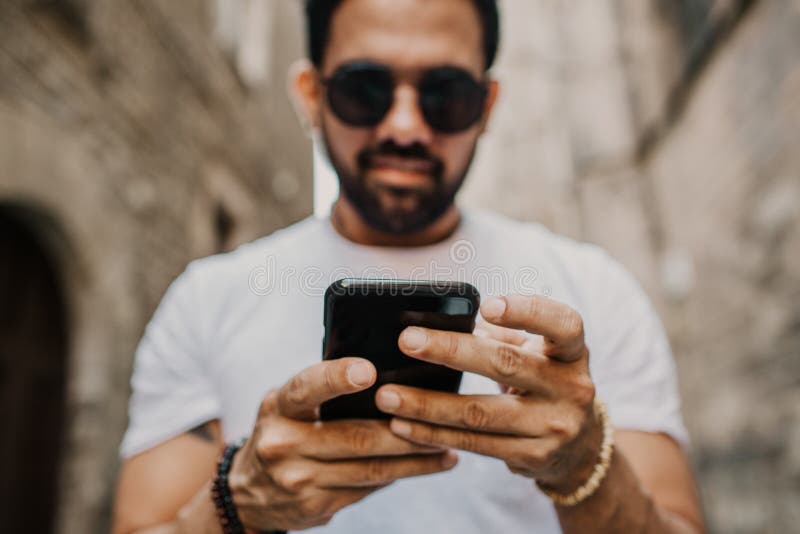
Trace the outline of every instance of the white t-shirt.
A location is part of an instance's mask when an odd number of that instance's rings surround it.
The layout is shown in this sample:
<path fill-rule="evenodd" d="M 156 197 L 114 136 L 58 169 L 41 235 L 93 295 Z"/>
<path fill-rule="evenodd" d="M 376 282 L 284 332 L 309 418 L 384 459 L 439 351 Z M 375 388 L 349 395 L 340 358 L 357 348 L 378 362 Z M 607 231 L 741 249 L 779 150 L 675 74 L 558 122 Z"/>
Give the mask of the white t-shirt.
<path fill-rule="evenodd" d="M 328 283 L 343 277 L 384 277 L 462 280 L 477 286 L 483 298 L 513 292 L 545 295 L 574 307 L 583 317 L 591 371 L 598 395 L 606 401 L 615 427 L 667 433 L 683 444 L 688 442 L 680 411 L 673 358 L 662 325 L 642 290 L 631 275 L 599 248 L 552 234 L 540 225 L 512 221 L 493 214 L 467 211 L 455 233 L 443 242 L 413 249 L 361 246 L 341 237 L 326 219 L 310 218 L 225 254 L 194 261 L 171 286 L 147 328 L 136 354 L 129 426 L 120 451 L 125 458 L 138 453 L 211 419 L 220 418 L 227 442 L 250 434 L 262 395 L 321 358 L 323 295 Z M 511 473 L 502 461 L 461 451 L 459 464 L 449 472 L 398 481 L 339 512 L 329 524 L 311 532 L 340 533 L 366 532 L 409 533 L 561 532 L 552 505 L 530 479 Z M 498 386 L 488 378 L 465 373 L 461 393 L 498 393 Z"/>

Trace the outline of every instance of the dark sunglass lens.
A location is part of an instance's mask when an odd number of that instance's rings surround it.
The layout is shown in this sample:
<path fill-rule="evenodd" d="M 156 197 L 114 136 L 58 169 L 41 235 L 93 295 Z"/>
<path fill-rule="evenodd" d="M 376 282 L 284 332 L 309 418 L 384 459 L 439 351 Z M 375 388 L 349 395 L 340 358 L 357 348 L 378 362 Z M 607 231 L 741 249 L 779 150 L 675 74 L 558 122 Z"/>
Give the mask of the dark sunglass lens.
<path fill-rule="evenodd" d="M 421 108 L 428 122 L 436 130 L 446 133 L 456 133 L 467 129 L 475 124 L 480 118 L 482 114 L 486 93 L 485 87 L 479 83 L 467 72 L 457 68 L 444 67 L 431 70 L 424 77 L 419 86 Z"/>
<path fill-rule="evenodd" d="M 360 127 L 374 126 L 379 123 L 391 107 L 393 95 L 393 82 L 389 70 L 380 67 L 352 65 L 340 68 L 329 81 L 327 89 L 329 105 L 338 118 L 349 125 Z"/>

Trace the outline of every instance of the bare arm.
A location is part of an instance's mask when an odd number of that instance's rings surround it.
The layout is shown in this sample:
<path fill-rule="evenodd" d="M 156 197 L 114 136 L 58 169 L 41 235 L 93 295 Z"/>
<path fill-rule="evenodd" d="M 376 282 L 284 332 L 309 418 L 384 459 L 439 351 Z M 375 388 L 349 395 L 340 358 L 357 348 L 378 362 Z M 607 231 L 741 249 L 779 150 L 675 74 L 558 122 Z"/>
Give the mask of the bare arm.
<path fill-rule="evenodd" d="M 600 532 L 662 533 L 691 534 L 703 532 L 703 522 L 693 478 L 684 453 L 672 439 L 662 434 L 631 431 L 617 431 L 616 436 L 617 448 L 607 477 L 593 496 L 574 507 L 556 507 L 564 533 L 596 531 Z"/>
<path fill-rule="evenodd" d="M 182 507 L 191 508 L 192 512 L 184 520 L 191 518 L 201 519 L 206 516 L 210 519 L 208 532 L 214 532 L 216 518 L 208 493 L 208 484 L 212 476 L 216 460 L 222 447 L 222 440 L 218 421 L 211 421 L 140 454 L 127 459 L 123 464 L 120 474 L 117 492 L 112 533 L 117 534 L 145 533 L 149 534 L 182 532 L 177 516 Z M 204 532 L 196 529 L 192 532 Z"/>

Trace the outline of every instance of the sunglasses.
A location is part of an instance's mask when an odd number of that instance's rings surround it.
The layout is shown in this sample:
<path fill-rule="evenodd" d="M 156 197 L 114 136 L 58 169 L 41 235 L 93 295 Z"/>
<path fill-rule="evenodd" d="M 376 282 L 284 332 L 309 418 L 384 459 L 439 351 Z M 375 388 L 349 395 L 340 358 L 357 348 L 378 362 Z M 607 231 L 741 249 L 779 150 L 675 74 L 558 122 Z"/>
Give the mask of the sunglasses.
<path fill-rule="evenodd" d="M 392 70 L 385 65 L 364 61 L 357 61 L 340 66 L 330 77 L 321 80 L 326 89 L 327 101 L 332 111 L 342 122 L 355 127 L 374 127 L 382 121 L 393 105 L 396 80 Z M 477 123 L 482 116 L 488 90 L 486 81 L 478 81 L 466 70 L 451 66 L 440 66 L 423 71 L 416 84 L 421 112 L 430 127 L 441 133 L 455 133 L 463 131 Z"/>

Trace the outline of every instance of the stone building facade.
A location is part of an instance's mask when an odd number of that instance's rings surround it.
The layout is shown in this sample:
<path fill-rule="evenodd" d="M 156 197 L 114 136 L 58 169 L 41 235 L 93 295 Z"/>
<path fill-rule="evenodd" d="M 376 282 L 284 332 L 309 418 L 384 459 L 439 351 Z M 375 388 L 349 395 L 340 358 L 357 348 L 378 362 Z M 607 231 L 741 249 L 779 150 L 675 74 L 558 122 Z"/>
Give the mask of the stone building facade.
<path fill-rule="evenodd" d="M 466 203 L 492 208 L 518 218 L 540 221 L 557 231 L 602 244 L 636 274 L 660 309 L 678 359 L 686 420 L 693 439 L 692 456 L 712 533 L 792 533 L 800 520 L 800 282 L 800 3 L 796 0 L 504 0 L 504 41 L 495 74 L 506 83 L 497 112 L 484 140 L 463 197 Z"/>
<path fill-rule="evenodd" d="M 3 532 L 107 532 L 118 463 L 118 446 L 124 429 L 133 350 L 167 285 L 192 258 L 220 252 L 303 217 L 311 211 L 310 143 L 299 126 L 283 87 L 289 61 L 302 54 L 299 13 L 292 1 L 233 2 L 222 6 L 199 0 L 166 1 L 6 0 L 0 3 L 0 415 L 0 514 Z M 268 54 L 244 55 L 237 39 L 248 34 L 243 27 L 254 24 Z"/>

